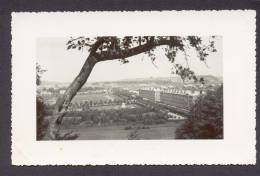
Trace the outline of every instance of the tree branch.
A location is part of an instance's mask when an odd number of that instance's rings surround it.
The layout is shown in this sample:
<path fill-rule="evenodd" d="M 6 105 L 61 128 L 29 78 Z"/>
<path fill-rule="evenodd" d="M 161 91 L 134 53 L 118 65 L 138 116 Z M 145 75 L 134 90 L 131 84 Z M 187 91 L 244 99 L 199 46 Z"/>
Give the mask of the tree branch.
<path fill-rule="evenodd" d="M 126 58 L 148 51 L 155 47 L 163 45 L 173 45 L 173 43 L 171 40 L 167 39 L 162 39 L 158 40 L 153 40 L 146 43 L 142 45 L 137 46 L 129 49 L 119 49 L 115 51 L 107 50 L 109 51 L 103 51 L 99 53 L 95 53 L 97 54 L 95 55 L 98 59 L 100 61 L 112 60 Z"/>

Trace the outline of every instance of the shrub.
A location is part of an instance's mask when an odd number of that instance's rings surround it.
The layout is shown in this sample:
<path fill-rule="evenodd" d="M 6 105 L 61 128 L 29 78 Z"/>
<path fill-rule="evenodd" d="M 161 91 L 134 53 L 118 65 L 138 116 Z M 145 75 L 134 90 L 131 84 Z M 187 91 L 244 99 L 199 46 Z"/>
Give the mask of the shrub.
<path fill-rule="evenodd" d="M 132 126 L 127 126 L 123 129 L 125 130 L 129 130 L 132 129 Z"/>
<path fill-rule="evenodd" d="M 41 140 L 45 135 L 47 131 L 48 125 L 49 123 L 47 119 L 45 119 L 46 115 L 46 111 L 45 106 L 43 102 L 41 97 L 37 96 L 36 98 L 36 102 L 37 118 L 36 126 L 37 128 L 37 132 L 35 133 L 37 133 L 36 137 L 37 135 L 37 140 Z"/>
<path fill-rule="evenodd" d="M 135 130 L 131 132 L 128 137 L 129 140 L 138 140 L 139 138 L 138 132 L 139 131 Z"/>
<path fill-rule="evenodd" d="M 210 117 L 206 119 L 190 119 L 185 122 L 180 128 L 176 130 L 176 138 L 181 139 L 222 139 L 223 137 L 223 118 L 221 117 Z"/>

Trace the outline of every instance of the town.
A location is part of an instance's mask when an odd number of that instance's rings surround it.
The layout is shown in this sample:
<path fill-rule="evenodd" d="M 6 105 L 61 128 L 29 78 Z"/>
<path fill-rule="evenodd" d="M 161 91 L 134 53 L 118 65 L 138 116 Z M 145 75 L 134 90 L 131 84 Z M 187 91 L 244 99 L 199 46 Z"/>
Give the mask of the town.
<path fill-rule="evenodd" d="M 72 101 L 68 109 L 68 113 L 64 118 L 64 129 L 75 128 L 78 126 L 85 127 L 106 127 L 123 126 L 124 130 L 132 129 L 136 125 L 142 129 L 151 128 L 153 125 L 165 127 L 165 124 L 174 123 L 174 125 L 181 124 L 182 121 L 188 118 L 193 118 L 193 112 L 191 111 L 198 97 L 204 95 L 209 91 L 215 91 L 222 83 L 221 78 L 217 78 L 210 76 L 205 76 L 205 84 L 195 83 L 191 81 L 184 84 L 178 78 L 156 78 L 138 79 L 117 81 L 88 83 L 80 89 Z M 51 111 L 55 104 L 58 97 L 65 93 L 67 85 L 58 83 L 43 83 L 37 90 L 44 100 L 44 102 Z M 137 134 L 130 134 L 127 138 L 137 138 Z M 170 136 L 166 138 L 174 138 L 174 135 Z"/>

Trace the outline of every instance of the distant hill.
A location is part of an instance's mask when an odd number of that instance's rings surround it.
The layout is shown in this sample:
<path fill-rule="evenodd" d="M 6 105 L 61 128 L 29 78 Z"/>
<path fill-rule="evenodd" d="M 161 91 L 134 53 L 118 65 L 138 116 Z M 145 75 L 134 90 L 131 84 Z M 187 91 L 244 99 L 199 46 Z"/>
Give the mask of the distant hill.
<path fill-rule="evenodd" d="M 182 81 L 180 77 L 175 76 L 173 77 L 160 77 L 138 78 L 124 79 L 115 81 L 111 81 L 93 82 L 88 82 L 84 85 L 87 86 L 103 84 L 112 84 L 110 83 L 119 84 L 152 84 L 161 85 L 174 83 L 177 84 L 182 84 Z M 222 83 L 222 77 L 217 77 L 210 75 L 200 75 L 196 77 L 199 78 L 204 78 L 206 84 L 217 84 Z M 63 86 L 65 87 L 69 85 L 71 83 L 63 82 L 46 81 L 42 81 L 41 86 L 57 86 L 61 87 Z M 185 83 L 193 83 L 193 81 L 188 81 Z"/>
<path fill-rule="evenodd" d="M 182 82 L 181 78 L 179 77 L 151 77 L 147 78 L 138 78 L 124 79 L 117 81 L 112 81 L 115 82 L 149 82 L 164 81 L 178 82 Z"/>
<path fill-rule="evenodd" d="M 182 81 L 180 77 L 174 76 L 176 77 L 161 77 L 153 78 L 155 77 L 143 78 L 137 78 L 129 79 L 125 79 L 118 81 L 112 81 L 115 82 L 123 83 L 126 82 L 135 82 L 139 83 L 156 82 L 169 82 L 182 83 Z M 222 77 L 217 77 L 210 75 L 198 75 L 197 77 L 198 79 L 203 78 L 204 78 L 206 84 L 219 83 L 223 82 L 222 81 Z M 189 82 L 193 82 L 193 79 L 192 81 Z"/>

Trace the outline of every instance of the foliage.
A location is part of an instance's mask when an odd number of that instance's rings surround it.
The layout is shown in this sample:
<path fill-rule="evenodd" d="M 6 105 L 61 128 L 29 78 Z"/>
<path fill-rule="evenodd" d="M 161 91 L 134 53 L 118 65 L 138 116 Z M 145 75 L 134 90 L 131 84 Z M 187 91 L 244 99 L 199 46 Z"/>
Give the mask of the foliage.
<path fill-rule="evenodd" d="M 222 139 L 223 137 L 223 86 L 222 86 L 213 92 L 208 92 L 206 96 L 201 97 L 197 99 L 195 106 L 193 108 L 193 118 L 190 119 L 185 122 L 180 128 L 176 130 L 176 137 L 180 139 Z"/>
<path fill-rule="evenodd" d="M 41 83 L 41 77 L 43 73 L 47 71 L 47 70 L 42 69 L 40 65 L 37 63 L 36 64 L 36 85 L 40 85 Z"/>
<path fill-rule="evenodd" d="M 87 48 L 89 52 L 94 52 L 96 56 L 100 56 L 100 61 L 105 60 L 118 59 L 124 64 L 130 62 L 127 58 L 137 54 L 145 53 L 154 63 L 156 56 L 154 50 L 161 45 L 164 52 L 168 59 L 173 65 L 172 69 L 173 69 L 172 73 L 175 74 L 180 75 L 183 81 L 187 79 L 197 81 L 201 81 L 203 84 L 203 80 L 198 80 L 194 72 L 195 71 L 190 70 L 189 65 L 183 66 L 175 63 L 175 59 L 178 53 L 184 54 L 187 64 L 190 57 L 187 53 L 188 50 L 196 50 L 197 56 L 201 61 L 206 62 L 206 58 L 211 52 L 216 52 L 215 43 L 215 36 L 209 37 L 209 41 L 204 41 L 201 37 L 193 36 L 182 37 L 178 36 L 130 36 L 118 37 L 114 36 L 94 37 L 93 38 L 81 36 L 82 37 L 72 38 L 67 42 L 67 49 L 75 49 L 82 50 L 85 48 Z"/>
<path fill-rule="evenodd" d="M 127 130 L 131 130 L 132 128 L 132 126 L 127 126 L 123 129 Z"/>
<path fill-rule="evenodd" d="M 92 109 L 85 110 L 78 112 L 67 112 L 66 116 L 73 117 L 82 117 L 82 122 L 87 121 L 87 122 L 91 122 L 92 125 L 105 124 L 122 124 L 137 123 L 141 123 L 145 125 L 160 124 L 167 122 L 167 118 L 165 118 L 165 114 L 162 113 L 158 111 L 156 111 L 150 108 L 139 108 L 129 109 L 125 108 L 127 109 L 117 109 L 97 110 L 96 109 L 90 110 Z"/>
<path fill-rule="evenodd" d="M 37 140 L 38 140 L 42 139 L 45 135 L 47 131 L 48 126 L 48 122 L 45 118 L 46 115 L 45 106 L 41 97 L 39 96 L 37 96 L 36 98 L 36 102 L 37 118 Z"/>
<path fill-rule="evenodd" d="M 200 119 L 200 118 L 204 119 L 210 117 L 219 117 L 223 116 L 223 85 L 221 85 L 217 90 L 213 91 L 208 91 L 206 95 L 207 96 L 202 96 L 197 99 L 192 111 L 195 119 Z"/>
<path fill-rule="evenodd" d="M 37 120 L 36 122 L 37 130 L 37 140 L 41 140 L 45 135 L 47 131 L 48 126 L 48 122 L 45 118 L 46 114 L 46 109 L 45 105 L 41 96 L 37 94 L 36 101 Z M 36 64 L 36 84 L 39 85 L 40 85 L 41 81 L 41 78 L 42 74 L 47 70 L 42 69 L 39 64 Z"/>

